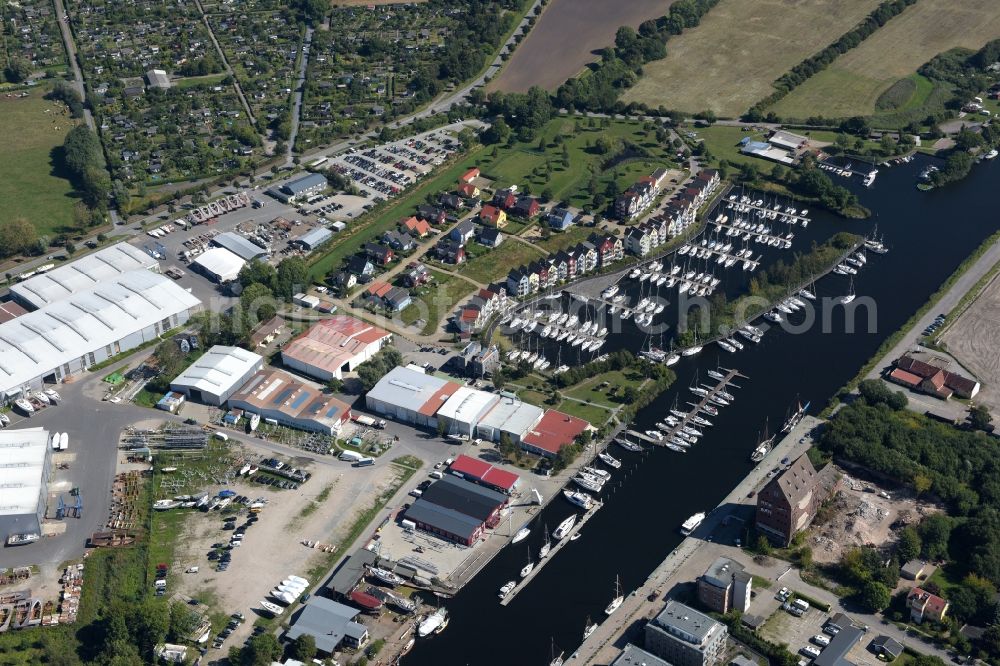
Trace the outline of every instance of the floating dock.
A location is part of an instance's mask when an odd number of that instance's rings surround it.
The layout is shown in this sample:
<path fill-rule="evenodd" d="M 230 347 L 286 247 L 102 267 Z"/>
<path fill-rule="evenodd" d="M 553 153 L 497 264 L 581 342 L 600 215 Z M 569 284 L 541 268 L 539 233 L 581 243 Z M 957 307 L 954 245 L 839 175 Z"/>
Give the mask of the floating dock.
<path fill-rule="evenodd" d="M 604 504 L 596 499 L 593 507 L 580 516 L 571 531 L 564 538 L 554 542 L 547 557 L 537 561 L 532 571 L 525 577 L 519 580 L 513 590 L 500 602 L 502 606 L 507 606 L 533 579 L 544 567 L 547 563 L 551 562 L 557 553 L 570 542 L 573 536 L 578 533 L 583 526 Z"/>

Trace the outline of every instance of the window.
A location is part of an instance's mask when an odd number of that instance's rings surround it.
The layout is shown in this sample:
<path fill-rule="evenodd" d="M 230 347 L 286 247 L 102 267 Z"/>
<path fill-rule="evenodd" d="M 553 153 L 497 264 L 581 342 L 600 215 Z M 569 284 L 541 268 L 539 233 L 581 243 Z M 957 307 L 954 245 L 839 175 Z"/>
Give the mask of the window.
<path fill-rule="evenodd" d="M 96 362 L 95 357 L 93 351 L 88 354 L 89 361 L 89 365 L 94 365 Z"/>

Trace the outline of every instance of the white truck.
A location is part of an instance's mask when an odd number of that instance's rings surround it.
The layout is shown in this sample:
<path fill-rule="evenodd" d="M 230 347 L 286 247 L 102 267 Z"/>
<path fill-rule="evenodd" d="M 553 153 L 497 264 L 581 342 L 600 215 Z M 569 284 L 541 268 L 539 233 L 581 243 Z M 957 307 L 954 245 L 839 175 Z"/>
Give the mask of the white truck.
<path fill-rule="evenodd" d="M 380 429 L 384 429 L 386 425 L 386 421 L 382 419 L 376 419 L 363 414 L 354 414 L 353 419 L 357 424 Z"/>
<path fill-rule="evenodd" d="M 362 454 L 352 451 L 348 450 L 344 450 L 339 454 L 338 458 L 343 461 L 354 462 L 359 462 L 365 458 Z"/>
<path fill-rule="evenodd" d="M 68 433 L 64 432 L 60 433 L 59 448 L 60 451 L 64 451 L 68 449 Z"/>

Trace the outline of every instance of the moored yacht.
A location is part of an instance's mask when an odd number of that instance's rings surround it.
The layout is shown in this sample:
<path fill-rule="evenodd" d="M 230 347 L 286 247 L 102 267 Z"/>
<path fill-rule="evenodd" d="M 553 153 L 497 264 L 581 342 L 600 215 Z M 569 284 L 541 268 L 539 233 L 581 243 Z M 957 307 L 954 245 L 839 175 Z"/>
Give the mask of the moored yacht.
<path fill-rule="evenodd" d="M 707 515 L 703 512 L 699 512 L 688 518 L 681 526 L 681 533 L 688 537 L 704 520 Z"/>

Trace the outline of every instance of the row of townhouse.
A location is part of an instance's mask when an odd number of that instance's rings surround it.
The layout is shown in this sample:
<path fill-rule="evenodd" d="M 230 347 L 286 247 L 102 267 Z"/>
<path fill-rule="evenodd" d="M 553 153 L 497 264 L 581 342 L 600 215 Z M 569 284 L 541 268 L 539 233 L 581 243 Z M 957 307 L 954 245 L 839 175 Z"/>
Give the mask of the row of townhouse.
<path fill-rule="evenodd" d="M 654 173 L 639 180 L 615 200 L 615 212 L 618 218 L 625 223 L 637 217 L 651 205 L 660 192 L 668 172 L 664 169 L 657 169 Z"/>
<path fill-rule="evenodd" d="M 454 320 L 455 326 L 460 333 L 467 334 L 482 329 L 491 318 L 505 309 L 509 301 L 507 290 L 502 287 L 494 289 L 482 289 L 467 302 L 458 312 Z"/>
<path fill-rule="evenodd" d="M 721 181 L 718 171 L 712 169 L 706 169 L 699 172 L 688 186 L 667 203 L 659 214 L 626 232 L 626 250 L 638 256 L 645 256 L 672 238 L 678 236 L 695 224 L 698 210 L 718 187 Z"/>
<path fill-rule="evenodd" d="M 620 260 L 624 257 L 624 243 L 621 238 L 592 234 L 588 240 L 568 249 L 561 250 L 545 259 L 511 270 L 507 277 L 506 286 L 509 293 L 519 297 L 550 288 L 559 283 L 574 279 Z"/>

